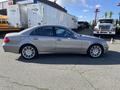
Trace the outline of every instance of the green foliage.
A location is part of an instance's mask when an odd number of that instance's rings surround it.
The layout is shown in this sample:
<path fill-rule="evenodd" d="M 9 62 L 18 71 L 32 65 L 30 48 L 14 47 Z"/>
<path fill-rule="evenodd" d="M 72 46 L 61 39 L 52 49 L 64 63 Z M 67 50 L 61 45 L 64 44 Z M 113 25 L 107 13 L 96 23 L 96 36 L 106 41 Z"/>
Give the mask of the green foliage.
<path fill-rule="evenodd" d="M 113 12 L 111 11 L 109 12 L 105 12 L 105 18 L 112 18 L 113 14 Z"/>
<path fill-rule="evenodd" d="M 107 12 L 105 12 L 105 18 L 107 18 Z"/>

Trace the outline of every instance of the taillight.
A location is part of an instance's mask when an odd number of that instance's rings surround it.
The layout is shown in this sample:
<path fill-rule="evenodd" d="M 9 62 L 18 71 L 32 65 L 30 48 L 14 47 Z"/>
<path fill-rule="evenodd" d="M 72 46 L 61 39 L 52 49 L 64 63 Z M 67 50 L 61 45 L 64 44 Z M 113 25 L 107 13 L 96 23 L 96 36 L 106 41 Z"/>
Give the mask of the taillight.
<path fill-rule="evenodd" d="M 9 43 L 10 41 L 11 40 L 7 37 L 6 36 L 3 40 L 4 43 Z"/>

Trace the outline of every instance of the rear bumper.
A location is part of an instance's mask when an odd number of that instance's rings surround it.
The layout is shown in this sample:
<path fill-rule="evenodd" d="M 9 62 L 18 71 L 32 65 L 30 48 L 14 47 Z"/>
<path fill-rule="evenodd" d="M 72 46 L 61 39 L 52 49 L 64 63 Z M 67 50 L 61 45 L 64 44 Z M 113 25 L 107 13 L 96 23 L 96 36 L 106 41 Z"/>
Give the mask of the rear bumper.
<path fill-rule="evenodd" d="M 9 45 L 3 44 L 2 46 L 4 51 L 7 52 L 15 53 L 19 53 L 19 47 L 17 46 Z"/>

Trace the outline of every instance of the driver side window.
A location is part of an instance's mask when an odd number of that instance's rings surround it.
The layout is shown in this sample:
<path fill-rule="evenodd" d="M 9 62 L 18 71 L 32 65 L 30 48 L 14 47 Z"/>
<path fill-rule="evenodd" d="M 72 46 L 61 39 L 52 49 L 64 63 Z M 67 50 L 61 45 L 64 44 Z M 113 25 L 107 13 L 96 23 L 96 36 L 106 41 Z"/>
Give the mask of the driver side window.
<path fill-rule="evenodd" d="M 55 27 L 56 35 L 57 37 L 70 38 L 73 36 L 73 33 L 68 30 L 64 28 L 57 27 L 56 29 Z"/>

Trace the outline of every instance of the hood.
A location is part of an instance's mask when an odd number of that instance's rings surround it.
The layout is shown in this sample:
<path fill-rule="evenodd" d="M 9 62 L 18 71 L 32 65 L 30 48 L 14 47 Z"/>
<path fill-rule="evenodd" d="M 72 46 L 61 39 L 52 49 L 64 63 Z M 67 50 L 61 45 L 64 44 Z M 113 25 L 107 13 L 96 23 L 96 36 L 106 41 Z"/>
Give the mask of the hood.
<path fill-rule="evenodd" d="M 89 39 L 100 39 L 100 38 L 92 36 L 86 35 L 81 35 L 82 38 Z"/>
<path fill-rule="evenodd" d="M 104 39 L 92 36 L 86 35 L 78 35 L 78 39 L 91 41 L 93 42 L 97 42 L 95 43 L 100 42 L 106 41 Z"/>

